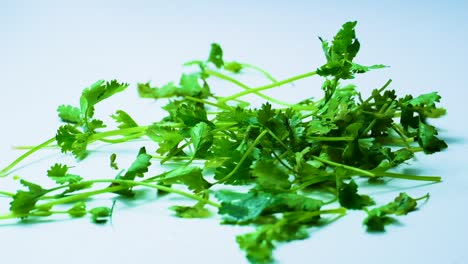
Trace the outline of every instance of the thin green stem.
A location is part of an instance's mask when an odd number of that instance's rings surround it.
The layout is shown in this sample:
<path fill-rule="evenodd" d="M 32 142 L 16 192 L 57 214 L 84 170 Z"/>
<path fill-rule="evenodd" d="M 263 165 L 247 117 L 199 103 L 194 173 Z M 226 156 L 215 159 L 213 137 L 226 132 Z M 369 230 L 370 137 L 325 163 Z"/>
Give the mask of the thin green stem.
<path fill-rule="evenodd" d="M 310 156 L 314 159 L 321 162 L 332 166 L 344 168 L 358 173 L 364 175 L 372 177 L 376 177 L 377 176 L 373 173 L 369 171 L 365 170 L 339 163 L 331 161 L 332 160 L 323 159 L 316 156 Z"/>
<path fill-rule="evenodd" d="M 97 133 L 90 136 L 89 141 L 90 142 L 113 136 L 119 136 L 145 132 L 148 128 L 148 126 L 137 126 L 139 127 L 134 127 L 114 130 L 102 132 Z"/>
<path fill-rule="evenodd" d="M 222 73 L 210 70 L 205 70 L 205 73 L 212 76 L 225 80 L 234 84 L 248 91 L 253 89 L 251 87 L 235 79 L 223 74 Z M 293 105 L 276 99 L 263 94 L 257 91 L 253 91 L 253 93 L 262 98 L 271 102 L 281 105 L 289 107 L 292 107 Z"/>
<path fill-rule="evenodd" d="M 239 161 L 231 172 L 227 175 L 221 179 L 214 183 L 215 184 L 221 183 L 226 181 L 234 175 L 254 149 L 256 145 L 258 145 L 260 141 L 268 132 L 269 131 L 265 130 L 261 132 L 254 141 L 249 147 Z"/>
<path fill-rule="evenodd" d="M 125 136 L 121 138 L 117 139 L 109 139 L 103 138 L 98 140 L 106 143 L 110 143 L 113 144 L 127 142 L 131 140 L 137 139 L 142 137 L 147 134 L 146 133 L 146 132 L 142 132 L 142 133 L 133 134 L 129 136 Z"/>
<path fill-rule="evenodd" d="M 409 180 L 426 181 L 439 182 L 441 181 L 441 177 L 439 176 L 423 176 L 408 174 L 404 174 L 388 172 L 375 171 L 374 173 L 376 176 L 380 176 L 392 178 L 403 179 Z"/>
<path fill-rule="evenodd" d="M 8 172 L 12 169 L 19 163 L 29 156 L 41 149 L 47 146 L 56 140 L 55 137 L 53 137 L 34 147 L 29 150 L 15 160 L 7 166 L 0 171 L 0 177 L 5 177 L 10 173 Z"/>
<path fill-rule="evenodd" d="M 356 138 L 353 137 L 347 136 L 336 137 L 318 136 L 311 136 L 306 138 L 309 140 L 320 141 L 352 141 Z"/>
<path fill-rule="evenodd" d="M 228 101 L 233 100 L 251 93 L 257 92 L 273 88 L 287 84 L 295 81 L 313 76 L 317 74 L 314 70 L 313 72 L 310 72 L 292 77 L 284 80 L 254 88 L 237 93 L 230 96 L 224 97 L 219 99 L 219 101 L 223 103 Z"/>
<path fill-rule="evenodd" d="M 0 191 L 0 195 L 10 197 L 12 197 L 16 194 L 8 192 L 4 191 Z"/>
<path fill-rule="evenodd" d="M 277 82 L 277 80 L 269 73 L 265 70 L 257 66 L 245 63 L 240 63 L 240 65 L 244 68 L 249 68 L 257 71 L 261 73 L 268 79 L 273 82 Z"/>
<path fill-rule="evenodd" d="M 208 105 L 214 106 L 220 109 L 229 110 L 231 110 L 231 107 L 227 106 L 226 104 L 216 103 L 205 100 L 198 98 L 190 96 L 184 96 L 185 99 L 188 99 L 192 101 L 197 102 Z"/>
<path fill-rule="evenodd" d="M 104 179 L 100 180 L 93 180 L 82 182 L 87 184 L 90 183 L 115 183 L 125 185 L 123 186 L 119 186 L 107 187 L 102 189 L 86 192 L 81 193 L 61 198 L 45 203 L 36 206 L 35 209 L 45 208 L 49 208 L 55 205 L 61 204 L 68 203 L 81 200 L 100 194 L 116 192 L 127 188 L 130 186 L 142 186 L 155 189 L 161 190 L 166 192 L 173 193 L 195 200 L 211 205 L 215 207 L 220 207 L 220 205 L 214 202 L 193 194 L 184 192 L 182 191 L 165 186 L 143 182 L 138 182 L 129 180 L 109 179 Z"/>

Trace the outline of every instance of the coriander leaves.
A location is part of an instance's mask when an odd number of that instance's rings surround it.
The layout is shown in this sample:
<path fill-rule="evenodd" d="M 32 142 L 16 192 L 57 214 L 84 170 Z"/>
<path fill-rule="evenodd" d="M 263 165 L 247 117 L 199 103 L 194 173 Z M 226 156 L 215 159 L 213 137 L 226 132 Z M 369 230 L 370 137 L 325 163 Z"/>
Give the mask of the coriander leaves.
<path fill-rule="evenodd" d="M 159 86 L 143 83 L 136 85 L 140 98 L 163 101 L 164 117 L 147 125 L 139 124 L 136 119 L 122 109 L 115 109 L 111 117 L 115 122 L 115 130 L 96 117 L 99 103 L 127 89 L 129 85 L 115 81 L 98 81 L 82 91 L 79 106 L 61 105 L 57 110 L 59 119 L 63 122 L 54 137 L 30 149 L 0 172 L 0 176 L 6 177 L 15 166 L 33 153 L 54 143 L 65 154 L 70 153 L 79 160 L 93 157 L 89 151 L 95 141 L 111 144 L 131 141 L 142 138 L 146 140 L 127 169 L 89 181 L 86 175 L 75 175 L 67 164 L 55 163 L 45 174 L 55 185 L 50 188 L 22 179 L 20 190 L 6 196 L 11 200 L 9 212 L 0 219 L 47 217 L 63 214 L 76 218 L 88 215 L 94 223 L 105 223 L 113 215 L 113 207 L 91 206 L 91 199 L 104 193 L 138 200 L 137 189 L 144 188 L 157 190 L 159 195 L 171 193 L 197 202 L 193 206 L 175 205 L 170 207 L 176 216 L 184 218 L 207 218 L 217 211 L 224 224 L 252 226 L 254 231 L 236 236 L 236 240 L 251 263 L 268 263 L 274 261 L 273 251 L 280 243 L 308 238 L 311 228 L 320 228 L 355 210 L 363 210 L 368 214 L 363 223 L 369 231 L 384 231 L 386 226 L 396 221 L 395 217 L 414 211 L 418 205 L 417 201 L 429 195 L 415 199 L 403 192 L 387 205 L 376 205 L 373 197 L 366 195 L 361 183 L 365 180 L 384 184 L 386 178 L 439 182 L 440 176 L 424 176 L 393 172 L 395 168 L 412 160 L 416 153 L 431 155 L 448 147 L 429 120 L 442 117 L 446 112 L 439 104 L 441 97 L 437 92 L 399 97 L 395 91 L 390 89 L 391 79 L 365 98 L 355 85 L 342 83 L 368 71 L 386 67 L 380 64 L 364 66 L 354 62 L 361 46 L 356 35 L 356 22 L 346 22 L 330 42 L 320 38 L 327 62 L 313 71 L 278 80 L 265 70 L 250 64 L 227 60 L 220 44 L 213 43 L 206 59 L 186 62 L 187 72 L 182 73 L 178 81 Z M 313 76 L 323 77 L 324 96 L 316 101 L 304 94 L 305 99 L 294 104 L 264 95 L 263 91 L 283 86 Z M 268 82 L 264 85 L 254 87 L 240 81 L 235 76 L 252 69 Z M 229 96 L 217 96 L 214 79 L 219 79 L 242 90 Z M 250 103 L 240 99 L 249 93 L 266 101 L 258 108 L 250 107 Z M 103 165 L 118 170 L 117 153 L 109 153 L 110 158 Z M 151 166 L 160 162 L 163 172 L 155 173 Z"/>

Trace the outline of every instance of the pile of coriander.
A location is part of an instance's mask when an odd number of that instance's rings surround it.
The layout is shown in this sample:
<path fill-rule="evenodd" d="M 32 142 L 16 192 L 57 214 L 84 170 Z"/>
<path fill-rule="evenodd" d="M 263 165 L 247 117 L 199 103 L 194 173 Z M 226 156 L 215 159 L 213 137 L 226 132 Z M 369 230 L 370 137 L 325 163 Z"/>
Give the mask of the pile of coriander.
<path fill-rule="evenodd" d="M 112 193 L 118 196 L 133 197 L 137 188 L 150 188 L 162 193 L 184 196 L 195 201 L 193 206 L 171 206 L 177 216 L 185 218 L 209 217 L 213 208 L 221 215 L 224 224 L 256 226 L 256 231 L 237 236 L 237 242 L 251 263 L 267 263 L 273 261 L 272 253 L 277 243 L 308 238 L 308 228 L 333 221 L 345 215 L 347 209 L 363 210 L 368 214 L 363 223 L 369 231 L 385 231 L 385 226 L 395 221 L 394 216 L 405 214 L 416 209 L 418 200 L 427 199 L 428 195 L 416 199 L 403 192 L 386 205 L 376 205 L 372 198 L 358 193 L 357 177 L 365 177 L 370 181 L 385 184 L 385 179 L 391 178 L 435 182 L 440 181 L 440 177 L 412 175 L 388 171 L 413 158 L 416 152 L 431 154 L 447 148 L 446 143 L 437 137 L 437 129 L 428 123 L 428 119 L 442 117 L 446 110 L 437 106 L 440 97 L 436 92 L 414 96 L 397 97 L 395 91 L 389 89 L 390 80 L 364 99 L 354 85 L 342 85 L 343 80 L 353 79 L 357 74 L 385 67 L 381 65 L 364 66 L 353 62 L 361 46 L 355 34 L 356 22 L 346 22 L 330 42 L 320 39 L 327 62 L 314 71 L 278 81 L 263 69 L 234 61 L 226 62 L 219 44 L 212 44 L 208 59 L 186 63 L 197 71 L 182 74 L 178 84 L 172 82 L 160 87 L 154 87 L 149 83 L 138 83 L 138 93 L 143 98 L 166 101 L 164 118 L 146 126 L 138 125 L 131 116 L 121 109 L 111 116 L 118 125 L 116 130 L 106 130 L 107 124 L 95 117 L 96 105 L 125 90 L 130 85 L 114 81 L 98 81 L 83 91 L 78 106 L 62 105 L 58 107 L 58 115 L 63 123 L 54 137 L 28 150 L 0 172 L 0 177 L 7 177 L 21 161 L 43 148 L 54 146 L 80 160 L 93 157 L 88 151 L 94 142 L 114 144 L 145 138 L 147 146 L 157 146 L 156 153 L 148 153 L 143 145 L 129 168 L 107 178 L 88 180 L 71 172 L 66 164 L 54 163 L 45 174 L 57 184 L 54 188 L 46 188 L 34 182 L 20 179 L 23 189 L 13 193 L 0 190 L 0 195 L 11 200 L 9 210 L 0 219 L 19 219 L 42 218 L 61 213 L 76 217 L 90 216 L 93 222 L 104 223 L 112 216 L 112 208 L 104 207 L 88 208 L 86 202 L 90 197 Z M 275 88 L 312 76 L 324 77 L 323 87 L 324 97 L 318 100 L 307 98 L 294 104 L 286 103 L 263 94 L 264 90 Z M 253 88 L 234 78 L 245 70 L 253 70 L 269 79 L 267 84 Z M 242 91 L 225 97 L 216 96 L 209 82 L 213 79 L 220 79 L 239 87 Z M 149 171 L 149 166 L 155 162 L 179 164 L 156 176 Z M 241 97 L 252 94 L 268 101 L 258 108 L 253 108 Z M 117 169 L 116 154 L 110 153 L 110 166 Z M 249 191 L 239 191 L 239 186 L 247 187 Z M 67 210 L 55 210 L 58 205 Z"/>

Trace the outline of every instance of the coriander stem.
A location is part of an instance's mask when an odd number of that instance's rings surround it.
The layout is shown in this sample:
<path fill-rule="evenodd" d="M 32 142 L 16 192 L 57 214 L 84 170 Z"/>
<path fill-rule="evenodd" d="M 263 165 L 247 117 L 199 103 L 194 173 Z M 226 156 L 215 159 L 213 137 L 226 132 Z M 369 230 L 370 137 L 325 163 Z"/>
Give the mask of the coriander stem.
<path fill-rule="evenodd" d="M 138 182 L 129 180 L 109 179 L 104 179 L 100 180 L 93 180 L 82 182 L 85 183 L 115 183 L 122 184 L 127 186 L 120 186 L 108 187 L 101 189 L 93 191 L 85 192 L 61 198 L 45 203 L 35 206 L 36 209 L 43 207 L 48 208 L 55 205 L 59 204 L 68 203 L 75 201 L 84 199 L 95 195 L 114 192 L 128 188 L 128 186 L 142 186 L 160 190 L 167 192 L 173 193 L 208 204 L 215 207 L 220 207 L 219 204 L 196 195 L 178 190 L 162 185 L 152 184 L 144 182 Z"/>
<path fill-rule="evenodd" d="M 0 171 L 0 177 L 5 177 L 10 173 L 8 172 L 16 166 L 16 165 L 29 156 L 39 150 L 47 146 L 56 140 L 55 137 L 53 137 L 34 147 L 29 150 L 23 154 L 7 166 Z"/>
<path fill-rule="evenodd" d="M 100 139 L 112 136 L 126 135 L 141 132 L 143 132 L 148 129 L 148 126 L 138 126 L 140 127 L 136 127 L 121 129 L 108 131 L 102 132 L 97 133 L 90 136 L 89 141 L 93 141 L 100 140 Z"/>
<path fill-rule="evenodd" d="M 214 106 L 220 109 L 229 110 L 232 108 L 224 104 L 216 103 L 205 100 L 198 98 L 190 96 L 185 96 L 183 97 L 192 101 L 198 102 L 204 104 Z"/>
<path fill-rule="evenodd" d="M 277 80 L 269 73 L 263 69 L 257 66 L 245 63 L 240 63 L 240 65 L 244 68 L 250 68 L 257 71 L 261 73 L 268 79 L 273 82 L 277 82 Z"/>
<path fill-rule="evenodd" d="M 361 174 L 372 177 L 376 177 L 377 176 L 373 173 L 369 171 L 350 166 L 343 164 L 320 158 L 316 156 L 312 156 L 312 158 L 323 163 L 337 167 L 339 167 L 354 171 Z"/>
<path fill-rule="evenodd" d="M 13 197 L 15 194 L 8 192 L 4 191 L 0 191 L 0 195 L 4 196 Z"/>
<path fill-rule="evenodd" d="M 439 176 L 421 176 L 408 174 L 404 174 L 388 172 L 383 172 L 377 171 L 379 172 L 375 172 L 376 176 L 380 176 L 392 178 L 403 179 L 411 180 L 424 181 L 428 181 L 439 182 L 441 181 L 441 177 Z"/>
<path fill-rule="evenodd" d="M 107 143 L 115 144 L 116 143 L 121 143 L 126 142 L 131 140 L 140 138 L 146 134 L 146 132 L 140 132 L 142 133 L 138 133 L 127 136 L 121 137 L 123 138 L 115 139 L 110 139 L 102 138 L 98 140 Z"/>
<path fill-rule="evenodd" d="M 205 73 L 212 76 L 225 80 L 234 84 L 248 91 L 253 89 L 251 87 L 235 79 L 223 74 L 222 73 L 210 70 L 205 70 Z M 289 107 L 292 107 L 293 105 L 286 103 L 276 99 L 263 94 L 257 91 L 253 91 L 253 93 L 262 98 L 268 101 L 281 105 Z"/>
<path fill-rule="evenodd" d="M 336 137 L 318 136 L 310 136 L 312 137 L 307 137 L 307 139 L 317 141 L 352 141 L 356 138 L 353 137 L 345 136 L 340 137 Z"/>
<path fill-rule="evenodd" d="M 314 70 L 313 72 L 310 72 L 292 77 L 288 78 L 284 80 L 273 83 L 248 90 L 247 90 L 219 99 L 219 101 L 223 103 L 227 101 L 233 100 L 248 94 L 265 90 L 284 85 L 285 84 L 293 82 L 297 80 L 303 79 L 317 74 Z"/>
<path fill-rule="evenodd" d="M 256 145 L 258 145 L 260 141 L 268 132 L 268 130 L 263 130 L 257 137 L 254 141 L 249 147 L 239 161 L 231 172 L 227 175 L 221 179 L 214 183 L 215 184 L 221 183 L 226 181 L 234 175 L 241 166 L 243 162 L 244 162 L 254 149 Z"/>

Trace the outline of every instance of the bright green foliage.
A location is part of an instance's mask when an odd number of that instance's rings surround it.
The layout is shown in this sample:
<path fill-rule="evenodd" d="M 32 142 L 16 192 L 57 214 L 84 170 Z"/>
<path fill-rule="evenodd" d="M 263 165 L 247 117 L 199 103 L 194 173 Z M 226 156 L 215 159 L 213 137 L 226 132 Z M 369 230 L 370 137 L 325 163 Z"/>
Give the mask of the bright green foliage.
<path fill-rule="evenodd" d="M 204 207 L 204 204 L 199 203 L 193 206 L 173 206 L 168 209 L 170 209 L 174 211 L 178 217 L 185 218 L 207 218 L 212 216 L 212 214 L 208 209 Z"/>
<path fill-rule="evenodd" d="M 341 187 L 339 189 L 339 201 L 342 206 L 349 209 L 361 209 L 367 206 L 374 205 L 375 203 L 369 196 L 365 195 L 361 195 L 357 193 L 358 189 L 358 187 L 354 180 L 352 180 L 348 183 L 341 183 Z"/>
<path fill-rule="evenodd" d="M 82 116 L 80 115 L 82 114 L 80 109 L 76 107 L 68 105 L 60 105 L 57 110 L 60 118 L 63 122 L 71 123 L 76 124 L 82 124 L 83 120 Z"/>
<path fill-rule="evenodd" d="M 193 157 L 197 157 L 196 158 L 205 156 L 209 148 L 210 148 L 213 143 L 213 135 L 212 135 L 210 126 L 206 123 L 205 122 L 201 122 L 192 127 L 190 131 L 190 136 L 192 141 L 193 149 Z"/>
<path fill-rule="evenodd" d="M 211 49 L 209 55 L 208 62 L 210 62 L 214 64 L 217 68 L 219 68 L 223 67 L 224 63 L 223 58 L 223 53 L 222 49 L 220 45 L 216 43 L 212 43 L 211 45 Z"/>
<path fill-rule="evenodd" d="M 291 182 L 289 181 L 287 172 L 276 164 L 274 160 L 259 160 L 254 164 L 252 172 L 253 176 L 256 177 L 256 182 L 259 189 L 267 192 L 274 193 L 278 193 L 287 192 L 291 186 Z"/>
<path fill-rule="evenodd" d="M 57 185 L 47 189 L 37 184 L 21 180 L 26 189 L 11 195 L 10 212 L 0 219 L 36 217 L 46 217 L 57 214 L 67 214 L 71 217 L 90 215 L 93 222 L 104 223 L 110 219 L 113 210 L 108 207 L 97 207 L 89 210 L 88 199 L 105 193 L 132 199 L 140 198 L 133 189 L 148 188 L 158 191 L 158 195 L 173 193 L 197 201 L 194 206 L 172 206 L 175 216 L 186 218 L 203 218 L 211 216 L 208 206 L 215 207 L 224 224 L 250 225 L 256 230 L 236 237 L 237 241 L 251 263 L 268 263 L 274 261 L 273 251 L 279 243 L 303 239 L 309 236 L 309 228 L 320 228 L 344 215 L 347 209 L 364 210 L 368 214 L 363 223 L 369 231 L 384 231 L 386 226 L 396 221 L 396 217 L 417 209 L 417 200 L 403 193 L 393 201 L 385 205 L 367 209 L 375 203 L 373 197 L 359 193 L 361 182 L 355 178 L 367 177 L 369 182 L 385 184 L 387 178 L 438 182 L 440 177 L 398 173 L 390 171 L 403 163 L 409 165 L 418 150 L 428 155 L 448 148 L 429 119 L 444 116 L 446 110 L 439 106 L 440 96 L 437 92 L 399 97 L 396 91 L 389 89 L 391 79 L 364 98 L 357 86 L 347 83 L 359 74 L 386 67 L 380 64 L 366 66 L 355 63 L 360 46 L 355 30 L 357 22 L 346 22 L 330 42 L 320 39 L 327 62 L 316 70 L 278 81 L 263 69 L 249 64 L 226 60 L 220 44 L 213 43 L 206 60 L 194 60 L 184 64 L 189 70 L 182 73 L 180 79 L 158 87 L 142 82 L 137 87 L 140 97 L 159 100 L 165 104 L 161 109 L 166 116 L 145 126 L 139 124 L 125 111 L 117 109 L 111 117 L 116 123 L 114 129 L 97 117 L 98 104 L 125 90 L 128 83 L 98 81 L 82 91 L 79 107 L 61 104 L 56 111 L 63 124 L 58 128 L 55 137 L 31 149 L 0 172 L 4 178 L 21 160 L 33 153 L 56 142 L 62 153 L 72 153 L 79 160 L 87 158 L 93 142 L 101 141 L 107 144 L 126 142 L 148 138 L 127 170 L 100 179 L 88 180 L 70 173 L 67 165 L 55 162 L 46 173 Z M 311 98 L 304 89 L 304 99 L 299 102 L 282 102 L 263 93 L 267 89 L 282 87 L 287 92 L 296 92 L 290 84 L 315 75 L 323 77 L 324 98 Z M 266 83 L 255 88 L 235 77 L 245 69 L 256 71 Z M 223 97 L 214 93 L 215 79 L 240 88 L 238 93 Z M 261 108 L 250 107 L 251 102 L 241 97 L 251 94 L 262 99 Z M 158 160 L 164 172 L 149 174 L 154 159 Z M 118 171 L 115 152 L 105 164 Z M 65 211 L 60 211 L 57 205 L 74 204 Z M 146 150 L 156 149 L 156 153 L 150 153 Z"/>
<path fill-rule="evenodd" d="M 133 180 L 137 177 L 143 177 L 144 173 L 148 172 L 148 168 L 151 164 L 150 159 L 151 161 L 151 155 L 146 154 L 146 150 L 145 147 L 140 148 L 140 149 L 136 159 L 127 170 L 125 174 L 121 177 L 119 178 L 126 180 Z"/>
<path fill-rule="evenodd" d="M 115 115 L 110 116 L 119 124 L 118 128 L 123 129 L 127 128 L 138 127 L 138 124 L 133 120 L 131 116 L 126 113 L 125 111 L 121 110 L 117 110 L 115 114 Z"/>
<path fill-rule="evenodd" d="M 76 175 L 67 173 L 68 171 L 68 167 L 69 166 L 57 163 L 51 167 L 47 172 L 47 176 L 53 180 L 58 184 L 64 184 L 69 183 L 71 184 L 76 183 L 81 181 L 82 179 L 83 178 L 78 175 Z"/>
<path fill-rule="evenodd" d="M 368 231 L 373 231 L 380 232 L 385 231 L 385 226 L 394 223 L 396 220 L 390 216 L 393 215 L 405 215 L 410 212 L 416 209 L 417 205 L 417 200 L 409 196 L 405 193 L 401 193 L 393 201 L 383 206 L 375 208 L 369 211 L 367 217 L 363 222 L 367 227 Z M 428 198 L 428 195 L 426 195 L 418 199 Z"/>
<path fill-rule="evenodd" d="M 445 148 L 447 148 L 447 144 L 442 140 L 436 137 L 438 133 L 435 127 L 424 123 L 420 121 L 419 123 L 418 134 L 418 141 L 419 145 L 423 148 L 425 153 L 430 154 L 440 151 Z"/>
<path fill-rule="evenodd" d="M 195 192 L 200 192 L 209 188 L 212 185 L 203 178 L 202 171 L 199 167 L 189 166 L 187 167 L 180 167 L 170 171 L 166 173 L 162 176 L 161 182 L 168 185 L 175 184 L 183 184 L 187 186 L 191 190 Z"/>
<path fill-rule="evenodd" d="M 179 81 L 179 85 L 177 85 L 172 82 L 167 83 L 161 87 L 152 87 L 150 83 L 146 83 L 138 84 L 138 92 L 141 97 L 146 98 L 152 98 L 156 99 L 176 97 L 192 96 L 193 97 L 206 98 L 210 93 L 209 87 L 204 84 L 201 84 L 202 78 L 199 74 L 195 73 L 191 74 L 182 74 L 182 75 Z"/>
<path fill-rule="evenodd" d="M 139 152 L 134 162 L 130 166 L 127 170 L 124 175 L 118 175 L 116 178 L 119 180 L 127 180 L 132 181 L 139 177 L 143 177 L 144 173 L 148 172 L 148 168 L 151 164 L 150 160 L 152 157 L 146 153 L 145 147 L 141 147 Z M 122 190 L 117 191 L 117 193 L 127 196 L 133 196 L 134 194 L 132 190 L 132 186 Z M 111 186 L 120 186 L 123 184 L 117 183 L 112 183 Z"/>
<path fill-rule="evenodd" d="M 40 186 L 31 182 L 21 179 L 20 182 L 23 185 L 28 188 L 28 191 L 18 190 L 13 197 L 12 203 L 11 201 L 10 206 L 10 211 L 15 214 L 21 216 L 25 215 L 35 208 L 35 204 L 37 203 L 41 196 L 45 195 L 48 191 Z"/>

